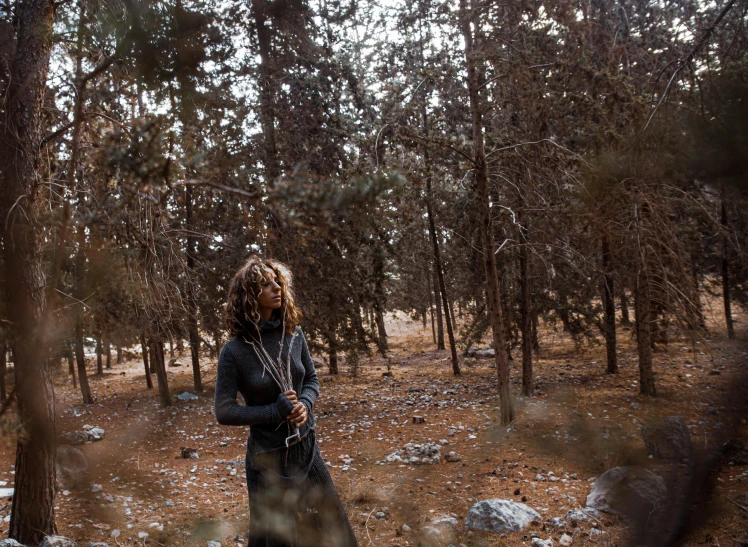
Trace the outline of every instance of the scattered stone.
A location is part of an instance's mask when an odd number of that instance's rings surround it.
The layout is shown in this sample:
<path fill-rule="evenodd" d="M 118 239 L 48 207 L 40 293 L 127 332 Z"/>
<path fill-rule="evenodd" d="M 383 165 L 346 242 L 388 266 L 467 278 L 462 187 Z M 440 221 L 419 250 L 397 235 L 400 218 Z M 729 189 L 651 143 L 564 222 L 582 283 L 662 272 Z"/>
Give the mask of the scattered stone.
<path fill-rule="evenodd" d="M 666 497 L 666 486 L 663 479 L 645 468 L 629 466 L 614 467 L 607 471 L 596 480 L 586 502 L 587 507 L 614 514 L 631 514 L 633 510 L 638 513 L 643 511 L 650 512 Z"/>
<path fill-rule="evenodd" d="M 465 524 L 468 528 L 498 532 L 507 531 L 521 531 L 533 521 L 542 521 L 541 516 L 534 510 L 524 504 L 502 499 L 490 499 L 480 501 L 474 504 L 469 511 Z"/>
<path fill-rule="evenodd" d="M 71 431 L 73 432 L 68 432 L 63 435 L 66 442 L 71 445 L 80 445 L 89 442 L 89 435 L 87 431 Z"/>
<path fill-rule="evenodd" d="M 207 547 L 221 547 L 221 543 L 218 541 L 208 541 L 207 543 Z"/>
<path fill-rule="evenodd" d="M 455 530 L 457 526 L 457 520 L 450 517 L 446 517 L 435 520 L 430 525 L 425 526 L 421 529 L 422 535 L 419 542 L 419 547 L 441 547 L 447 545 L 451 545 L 455 537 Z"/>
<path fill-rule="evenodd" d="M 196 449 L 184 447 L 181 447 L 181 458 L 184 459 L 195 459 L 199 458 L 199 455 Z"/>
<path fill-rule="evenodd" d="M 91 483 L 91 492 L 101 492 L 103 489 L 102 485 Z"/>
<path fill-rule="evenodd" d="M 631 402 L 630 405 L 630 409 L 633 410 L 638 410 L 640 407 L 639 403 L 635 402 Z"/>
<path fill-rule="evenodd" d="M 455 452 L 451 451 L 444 456 L 445 461 L 450 462 L 457 462 L 461 461 L 461 456 Z"/>
<path fill-rule="evenodd" d="M 432 443 L 416 444 L 412 443 L 408 443 L 400 450 L 392 453 L 385 458 L 386 462 L 391 463 L 395 462 L 400 463 L 405 463 L 417 465 L 422 464 L 436 464 L 441 462 L 441 445 Z"/>
<path fill-rule="evenodd" d="M 566 519 L 570 524 L 576 525 L 580 522 L 587 522 L 593 520 L 599 520 L 601 517 L 600 513 L 595 509 L 587 507 L 587 508 L 579 510 L 571 510 L 567 512 Z"/>
<path fill-rule="evenodd" d="M 79 484 L 86 478 L 89 469 L 87 458 L 80 450 L 69 445 L 62 445 L 57 447 L 56 458 L 56 472 L 57 484 L 60 489 L 69 489 Z"/>
<path fill-rule="evenodd" d="M 174 507 L 175 505 L 173 501 L 172 500 L 168 500 L 164 502 L 163 506 L 168 507 Z"/>
<path fill-rule="evenodd" d="M 600 530 L 594 527 L 592 527 L 589 532 L 590 537 L 596 537 L 602 536 L 607 534 L 607 532 L 603 531 Z"/>
<path fill-rule="evenodd" d="M 559 529 L 563 528 L 565 525 L 565 520 L 559 517 L 555 517 L 550 520 L 550 526 Z"/>
<path fill-rule="evenodd" d="M 408 533 L 412 531 L 411 527 L 406 524 L 403 524 L 401 528 L 404 533 Z M 1 545 L 0 547 L 2 547 Z"/>
<path fill-rule="evenodd" d="M 532 547 L 553 547 L 553 542 L 551 538 L 549 538 L 546 540 L 537 537 L 533 537 L 531 543 Z"/>
<path fill-rule="evenodd" d="M 173 358 L 170 358 L 168 362 L 168 367 L 179 367 L 184 366 L 183 363 L 179 362 L 177 359 Z"/>
<path fill-rule="evenodd" d="M 186 401 L 197 400 L 199 399 L 199 397 L 191 393 L 187 392 L 184 392 L 176 396 L 176 398 L 182 401 Z"/>
<path fill-rule="evenodd" d="M 412 417 L 412 422 L 415 424 L 422 424 L 426 422 L 426 417 L 417 415 Z"/>
<path fill-rule="evenodd" d="M 98 427 L 93 427 L 88 431 L 90 440 L 91 442 L 96 441 L 102 440 L 105 435 L 105 429 Z"/>
<path fill-rule="evenodd" d="M 14 539 L 10 538 L 0 540 L 0 547 L 26 547 L 22 544 L 21 544 Z"/>
<path fill-rule="evenodd" d="M 735 439 L 731 439 L 724 444 L 722 448 L 722 453 L 727 462 L 731 462 L 735 465 L 741 466 L 744 465 L 748 465 L 748 448 L 739 440 Z"/>
<path fill-rule="evenodd" d="M 563 547 L 567 547 L 571 545 L 572 544 L 573 538 L 571 535 L 564 533 L 559 540 L 559 544 Z"/>
<path fill-rule="evenodd" d="M 39 545 L 39 547 L 76 547 L 77 545 L 75 541 L 69 538 L 62 536 L 54 535 L 56 536 L 46 536 Z"/>
<path fill-rule="evenodd" d="M 642 427 L 641 431 L 648 454 L 656 458 L 669 461 L 684 462 L 690 460 L 693 452 L 693 448 L 687 424 L 683 418 L 675 416 L 671 416 L 653 425 Z"/>

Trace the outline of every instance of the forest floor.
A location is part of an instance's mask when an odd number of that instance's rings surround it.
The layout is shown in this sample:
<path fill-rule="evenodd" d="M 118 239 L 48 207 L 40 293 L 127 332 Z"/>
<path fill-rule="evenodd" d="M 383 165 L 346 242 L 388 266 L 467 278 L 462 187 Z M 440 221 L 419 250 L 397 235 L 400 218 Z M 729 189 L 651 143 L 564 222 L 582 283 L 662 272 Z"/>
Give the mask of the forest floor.
<path fill-rule="evenodd" d="M 647 457 L 640 431 L 642 424 L 670 415 L 685 418 L 698 454 L 724 441 L 733 419 L 726 404 L 727 393 L 748 365 L 745 343 L 727 340 L 715 326 L 711 340 L 698 342 L 676 339 L 654 354 L 658 397 L 640 397 L 635 347 L 627 330 L 619 331 L 620 375 L 606 375 L 604 345 L 576 349 L 562 331 L 543 330 L 540 356 L 535 360 L 536 394 L 531 398 L 516 397 L 517 421 L 510 427 L 500 426 L 493 360 L 462 358 L 462 375 L 453 377 L 448 351 L 435 351 L 431 331 L 408 319 L 389 317 L 391 376 L 384 376 L 388 362 L 376 356 L 363 362 L 355 379 L 345 365 L 334 380 L 320 370 L 321 394 L 316 405 L 319 443 L 362 546 L 418 546 L 418 531 L 436 518 L 457 518 L 455 545 L 529 545 L 532 535 L 557 542 L 565 531 L 573 537 L 572 545 L 626 545 L 626 522 L 606 514 L 598 522 L 553 528 L 549 520 L 584 507 L 592 478 L 617 465 L 635 464 L 657 469 L 657 463 Z M 206 388 L 196 401 L 176 401 L 167 409 L 159 408 L 157 390 L 147 390 L 141 361 L 137 358 L 89 379 L 97 403 L 82 406 L 79 393 L 62 373 L 56 379 L 57 433 L 80 430 L 86 425 L 101 427 L 107 432 L 103 440 L 79 446 L 89 460 L 90 476 L 81 486 L 58 493 L 56 509 L 59 534 L 84 543 L 98 541 L 120 545 L 204 546 L 212 539 L 225 546 L 245 545 L 249 514 L 243 464 L 248 428 L 218 426 L 213 413 L 214 359 L 202 362 Z M 748 467 L 724 466 L 720 472 L 709 515 L 685 545 L 745 546 L 748 515 L 729 500 L 748 489 Z M 520 533 L 499 534 L 466 530 L 463 522 L 472 504 L 487 497 L 523 501 L 546 519 Z M 442 443 L 442 454 L 454 451 L 462 458 L 459 462 L 415 465 L 384 461 L 386 457 L 409 443 Z M 0 485 L 12 488 L 15 440 L 7 433 L 0 440 Z M 193 392 L 190 366 L 168 369 L 171 393 Z M 512 368 L 512 393 L 520 393 L 521 362 L 516 353 Z M 0 502 L 0 538 L 7 532 L 10 501 Z M 738 436 L 747 441 L 746 417 L 738 417 Z M 181 459 L 181 447 L 196 449 L 199 459 Z M 746 338 L 745 322 L 739 317 L 739 340 Z M 413 424 L 413 415 L 425 416 L 425 423 Z M 605 533 L 590 536 L 591 526 Z"/>

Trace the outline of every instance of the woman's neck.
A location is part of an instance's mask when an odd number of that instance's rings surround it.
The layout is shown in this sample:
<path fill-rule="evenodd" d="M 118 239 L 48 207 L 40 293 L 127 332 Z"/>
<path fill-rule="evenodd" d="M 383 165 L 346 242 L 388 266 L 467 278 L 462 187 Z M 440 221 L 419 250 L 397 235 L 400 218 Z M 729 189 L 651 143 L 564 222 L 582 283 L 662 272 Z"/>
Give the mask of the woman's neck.
<path fill-rule="evenodd" d="M 259 307 L 258 312 L 259 310 L 260 317 L 264 320 L 270 320 L 272 315 L 273 309 L 264 307 Z"/>

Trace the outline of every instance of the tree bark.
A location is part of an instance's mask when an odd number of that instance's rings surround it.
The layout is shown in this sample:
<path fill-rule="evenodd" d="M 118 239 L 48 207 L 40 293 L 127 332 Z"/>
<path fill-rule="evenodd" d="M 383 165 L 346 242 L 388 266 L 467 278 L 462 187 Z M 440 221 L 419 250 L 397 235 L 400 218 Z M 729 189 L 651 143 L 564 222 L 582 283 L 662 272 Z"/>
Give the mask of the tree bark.
<path fill-rule="evenodd" d="M 4 223 L 3 240 L 7 318 L 13 329 L 10 338 L 13 349 L 17 406 L 21 432 L 18 436 L 15 466 L 15 482 L 8 536 L 26 545 L 37 545 L 48 535 L 56 534 L 54 511 L 56 464 L 54 391 L 47 359 L 45 276 L 43 267 L 41 218 L 43 199 L 40 193 L 43 189 L 39 152 L 42 135 L 43 107 L 50 56 L 54 18 L 54 2 L 50 0 L 15 2 L 16 49 L 10 71 L 11 77 L 4 99 L 6 103 L 0 138 L 0 169 L 2 177 L 0 207 L 0 217 Z"/>
<path fill-rule="evenodd" d="M 531 288 L 529 268 L 529 254 L 528 250 L 527 223 L 522 221 L 522 213 L 520 213 L 519 219 L 520 233 L 522 237 L 520 248 L 520 275 L 521 309 L 522 353 L 522 393 L 526 396 L 532 396 L 534 391 L 533 380 L 532 353 L 532 307 Z"/>
<path fill-rule="evenodd" d="M 453 329 L 453 321 L 450 319 L 449 306 L 444 279 L 437 235 L 436 232 L 433 208 L 432 183 L 430 173 L 427 166 L 426 183 L 426 203 L 429 232 L 431 238 L 434 263 L 434 268 L 438 282 L 438 288 L 442 298 L 442 306 L 445 311 L 446 326 L 450 347 L 453 374 L 458 376 L 461 372 L 457 355 L 456 347 Z M 439 349 L 444 349 L 444 339 L 440 321 L 440 340 L 441 344 Z M 428 150 L 426 153 L 426 160 L 428 165 L 429 159 Z"/>
<path fill-rule="evenodd" d="M 97 375 L 103 375 L 103 355 L 102 339 L 100 333 L 97 338 L 96 350 L 97 362 Z"/>
<path fill-rule="evenodd" d="M 620 288 L 620 296 L 621 318 L 621 324 L 624 326 L 630 326 L 631 324 L 629 309 L 629 303 L 628 298 L 625 287 L 623 284 Z"/>
<path fill-rule="evenodd" d="M 105 343 L 104 348 L 106 352 L 106 369 L 109 370 L 112 368 L 111 365 L 111 345 L 108 341 L 106 342 Z"/>
<path fill-rule="evenodd" d="M 68 341 L 65 345 L 66 352 L 66 356 L 68 363 L 68 372 L 71 377 L 74 389 L 77 389 L 78 385 L 76 373 L 75 360 L 73 350 Z"/>
<path fill-rule="evenodd" d="M 147 389 L 153 389 L 153 384 L 151 376 L 151 372 L 149 364 L 149 358 L 148 343 L 147 345 L 145 334 L 141 332 L 140 336 L 140 340 L 144 367 L 147 386 Z"/>
<path fill-rule="evenodd" d="M 472 118 L 474 157 L 473 163 L 476 181 L 476 195 L 479 207 L 480 228 L 487 288 L 488 311 L 491 321 L 496 360 L 496 367 L 501 408 L 501 423 L 506 425 L 514 421 L 514 406 L 511 397 L 509 371 L 502 314 L 502 305 L 496 266 L 494 258 L 494 246 L 491 221 L 487 171 L 483 133 L 483 128 L 475 56 L 473 49 L 473 34 L 471 29 L 469 16 L 465 0 L 460 0 L 460 21 L 465 42 L 468 88 Z M 480 15 L 476 11 L 475 18 Z"/>
<path fill-rule="evenodd" d="M 83 339 L 82 328 L 80 324 L 76 322 L 75 329 L 75 351 L 78 377 L 82 398 L 84 404 L 93 404 L 93 399 L 91 393 L 86 369 L 85 358 L 85 349 L 83 343 Z"/>
<path fill-rule="evenodd" d="M 640 394 L 656 397 L 652 358 L 651 335 L 651 315 L 650 284 L 647 259 L 645 246 L 641 244 L 642 210 L 635 211 L 637 232 L 637 269 L 635 293 L 635 312 L 640 378 Z"/>
<path fill-rule="evenodd" d="M 603 296 L 607 365 L 607 372 L 610 374 L 616 374 L 618 370 L 616 347 L 617 346 L 616 335 L 616 321 L 614 295 L 614 275 L 612 263 L 612 258 L 607 235 L 602 235 Z"/>
<path fill-rule="evenodd" d="M 117 359 L 117 364 L 123 364 L 124 360 L 123 358 L 123 354 L 121 346 L 117 345 L 116 347 Z"/>
<path fill-rule="evenodd" d="M 7 370 L 7 347 L 5 338 L 4 334 L 0 333 L 2 340 L 0 340 L 0 402 L 5 402 L 7 398 L 6 378 Z"/>
<path fill-rule="evenodd" d="M 151 364 L 156 369 L 157 380 L 160 399 L 162 407 L 167 407 L 171 405 L 171 400 L 168 385 L 168 381 L 166 371 L 164 351 L 164 346 L 162 341 L 157 341 L 151 340 L 150 346 Z"/>
<path fill-rule="evenodd" d="M 272 186 L 280 175 L 279 157 L 277 148 L 275 131 L 276 79 L 274 68 L 274 58 L 272 50 L 270 29 L 267 25 L 266 0 L 252 0 L 252 5 L 261 63 L 260 68 L 260 107 L 259 111 L 263 137 L 263 160 L 268 184 Z"/>
<path fill-rule="evenodd" d="M 723 301 L 728 339 L 735 339 L 734 321 L 732 317 L 730 292 L 729 261 L 728 255 L 729 245 L 727 237 L 728 223 L 728 218 L 725 200 L 725 190 L 723 185 L 721 195 L 721 221 L 723 229 L 725 232 L 722 239 L 722 244 L 721 271 L 723 295 Z"/>
<path fill-rule="evenodd" d="M 326 335 L 328 340 L 329 356 L 329 373 L 332 375 L 336 375 L 339 373 L 338 366 L 338 342 L 334 331 L 329 329 Z"/>

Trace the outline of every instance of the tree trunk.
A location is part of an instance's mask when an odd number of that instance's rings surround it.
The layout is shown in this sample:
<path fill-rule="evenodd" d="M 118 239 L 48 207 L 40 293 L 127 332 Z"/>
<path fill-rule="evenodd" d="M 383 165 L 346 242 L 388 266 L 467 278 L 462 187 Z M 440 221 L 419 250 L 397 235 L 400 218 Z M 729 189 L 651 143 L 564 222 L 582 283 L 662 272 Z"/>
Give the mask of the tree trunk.
<path fill-rule="evenodd" d="M 466 0 L 460 0 L 460 11 L 461 25 L 465 43 L 468 88 L 472 118 L 474 154 L 474 169 L 476 181 L 476 195 L 479 206 L 480 227 L 487 288 L 487 297 L 488 311 L 492 326 L 501 410 L 501 423 L 508 426 L 514 419 L 514 407 L 511 397 L 509 372 L 502 315 L 502 305 L 496 266 L 494 258 L 494 246 L 491 221 L 487 169 L 485 155 L 481 109 L 479 102 L 478 80 L 473 47 L 473 37 Z M 475 11 L 475 17 L 479 17 L 479 13 Z"/>
<path fill-rule="evenodd" d="M 689 306 L 690 318 L 689 316 L 690 329 L 706 331 L 706 325 L 700 298 L 700 286 L 696 258 L 692 253 L 691 258 L 691 272 L 693 284 L 693 290 Z"/>
<path fill-rule="evenodd" d="M 117 364 L 122 364 L 124 363 L 123 354 L 121 346 L 117 345 L 116 347 L 117 359 Z"/>
<path fill-rule="evenodd" d="M 537 309 L 533 309 L 532 318 L 532 349 L 538 354 L 540 353 L 539 336 L 538 332 L 539 330 L 539 317 Z"/>
<path fill-rule="evenodd" d="M 327 335 L 329 351 L 329 373 L 332 375 L 337 375 L 339 371 L 338 368 L 338 342 L 334 331 L 328 331 Z"/>
<path fill-rule="evenodd" d="M 522 239 L 520 247 L 520 275 L 521 309 L 522 353 L 522 393 L 526 396 L 532 396 L 534 388 L 533 383 L 532 352 L 532 308 L 531 289 L 529 267 L 529 259 L 527 229 L 527 224 L 522 222 L 521 212 L 520 217 L 519 229 Z"/>
<path fill-rule="evenodd" d="M 614 295 L 614 280 L 611 254 L 607 235 L 603 235 L 602 240 L 603 293 L 604 317 L 607 363 L 607 373 L 614 374 L 618 372 L 617 356 L 616 349 L 616 321 Z"/>
<path fill-rule="evenodd" d="M 442 298 L 442 307 L 445 311 L 445 315 L 447 331 L 450 347 L 453 375 L 460 375 L 460 368 L 457 354 L 453 328 L 453 322 L 450 318 L 449 306 L 444 279 L 441 260 L 438 240 L 436 232 L 433 208 L 432 183 L 430 173 L 427 169 L 426 182 L 426 203 L 429 232 L 431 238 L 434 263 L 434 269 L 436 273 L 438 284 L 438 288 Z M 440 321 L 440 345 L 439 349 L 444 349 L 444 339 Z M 429 162 L 429 156 L 426 150 L 426 161 Z"/>
<path fill-rule="evenodd" d="M 428 268 L 426 268 L 426 272 L 428 281 L 428 288 L 427 286 L 429 297 L 429 311 L 431 323 L 432 337 L 433 343 L 437 345 L 437 337 L 435 324 L 434 309 L 434 299 L 432 291 L 433 287 L 431 280 L 432 276 Z"/>
<path fill-rule="evenodd" d="M 80 386 L 82 398 L 84 404 L 93 404 L 93 399 L 91 393 L 86 369 L 85 358 L 85 349 L 83 343 L 83 337 L 81 323 L 76 322 L 75 329 L 75 351 L 79 384 Z"/>
<path fill-rule="evenodd" d="M 97 339 L 96 351 L 97 361 L 97 375 L 103 375 L 103 351 L 101 335 L 99 335 Z"/>
<path fill-rule="evenodd" d="M 107 370 L 111 370 L 111 344 L 107 341 L 105 344 L 104 348 L 106 352 L 106 368 Z"/>
<path fill-rule="evenodd" d="M 631 324 L 629 309 L 628 301 L 628 297 L 626 291 L 625 286 L 622 285 L 620 289 L 620 296 L 621 318 L 621 324 L 624 326 L 630 326 Z"/>
<path fill-rule="evenodd" d="M 151 376 L 151 372 L 149 364 L 149 360 L 148 343 L 147 345 L 145 334 L 141 332 L 140 336 L 140 340 L 144 367 L 147 386 L 147 389 L 153 389 L 153 384 Z"/>
<path fill-rule="evenodd" d="M 638 243 L 637 254 L 638 260 L 635 293 L 635 312 L 640 378 L 640 393 L 644 395 L 655 396 L 656 392 L 653 370 L 651 339 L 651 313 L 650 284 L 645 246 L 641 245 L 641 234 L 642 212 L 637 210 L 636 215 L 637 239 Z"/>
<path fill-rule="evenodd" d="M 729 245 L 726 233 L 722 237 L 722 243 L 721 272 L 722 278 L 723 300 L 728 339 L 735 339 L 735 332 L 731 309 L 729 269 L 729 260 L 728 255 Z M 727 212 L 725 200 L 725 191 L 723 186 L 721 200 L 721 221 L 723 229 L 725 233 L 729 229 Z"/>
<path fill-rule="evenodd" d="M 53 385 L 47 361 L 45 278 L 42 253 L 42 191 L 44 186 L 38 153 L 42 139 L 43 107 L 49 63 L 54 19 L 54 2 L 50 0 L 14 2 L 17 35 L 15 55 L 10 69 L 11 79 L 4 97 L 7 102 L 0 139 L 0 169 L 3 180 L 0 186 L 0 217 L 5 228 L 3 235 L 7 319 L 13 328 L 10 338 L 13 350 L 18 418 L 21 432 L 17 438 L 14 491 L 8 536 L 26 545 L 37 545 L 48 535 L 56 534 L 54 507 L 56 471 L 55 413 Z"/>
<path fill-rule="evenodd" d="M 151 364 L 156 370 L 159 394 L 162 407 L 167 407 L 171 405 L 171 402 L 166 371 L 164 351 L 164 345 L 162 341 L 157 341 L 151 340 L 150 345 Z"/>
<path fill-rule="evenodd" d="M 6 378 L 7 370 L 7 348 L 5 339 L 4 334 L 0 343 L 0 402 L 5 402 L 7 398 Z"/>
<path fill-rule="evenodd" d="M 268 184 L 272 186 L 280 175 L 279 156 L 276 143 L 275 126 L 275 109 L 277 92 L 276 91 L 277 83 L 274 68 L 274 57 L 272 51 L 270 29 L 267 25 L 266 0 L 252 0 L 253 14 L 257 35 L 260 58 L 260 105 L 259 114 L 263 136 L 263 161 Z"/>
<path fill-rule="evenodd" d="M 67 341 L 65 345 L 66 354 L 66 358 L 68 362 L 68 372 L 71 377 L 74 389 L 78 388 L 77 380 L 75 364 L 75 359 L 72 348 Z"/>

